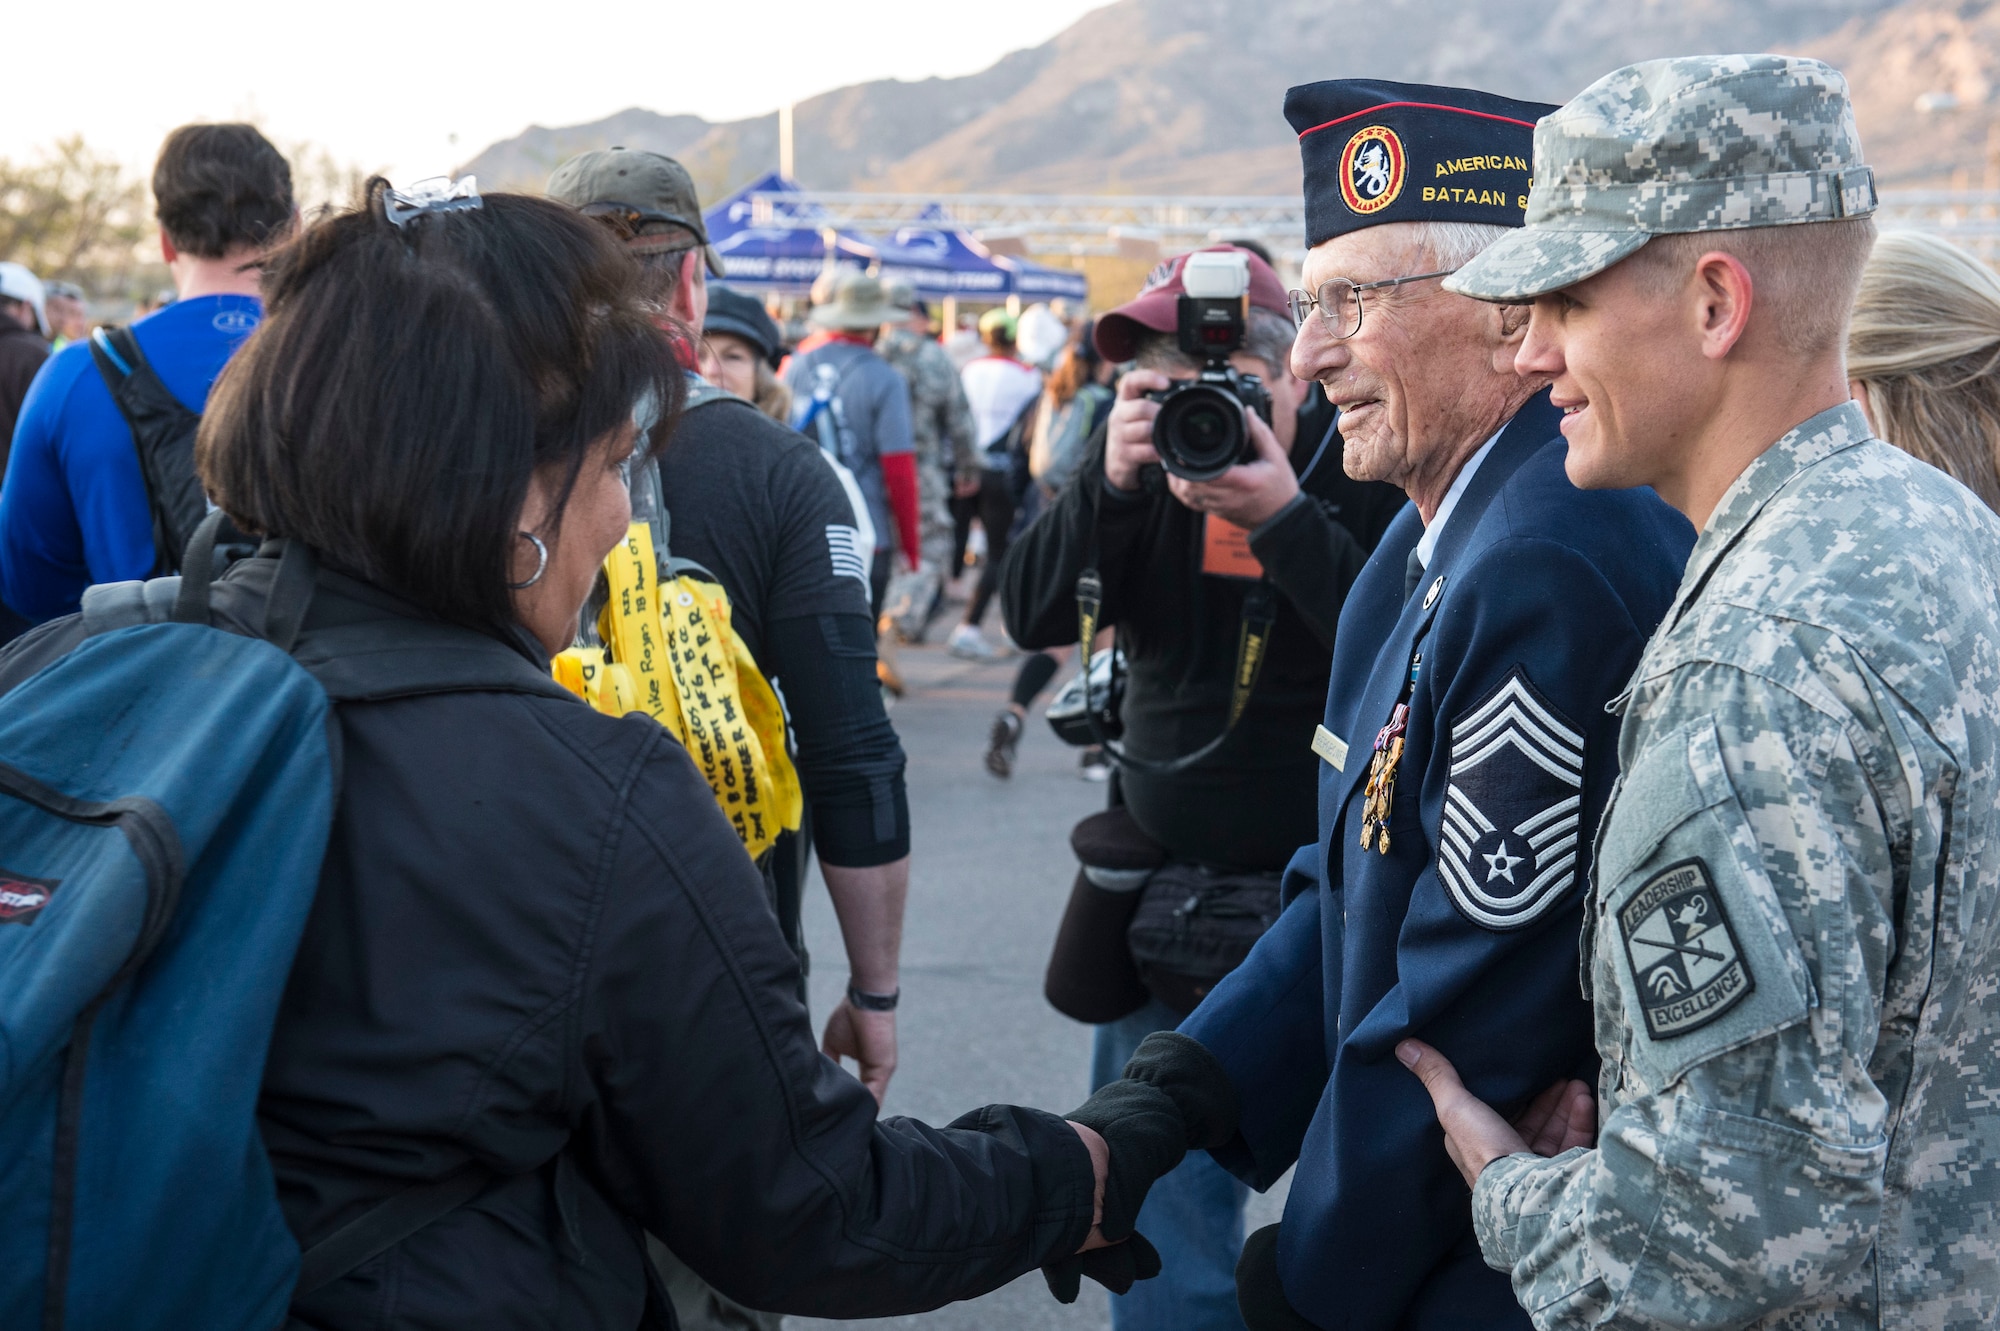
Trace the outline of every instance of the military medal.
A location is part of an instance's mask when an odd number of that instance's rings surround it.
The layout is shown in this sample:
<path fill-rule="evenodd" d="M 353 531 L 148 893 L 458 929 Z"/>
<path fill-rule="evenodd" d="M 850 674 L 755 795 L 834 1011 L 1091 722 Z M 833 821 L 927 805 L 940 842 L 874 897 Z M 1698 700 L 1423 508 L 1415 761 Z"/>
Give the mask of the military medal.
<path fill-rule="evenodd" d="M 1372 848 L 1385 855 L 1391 846 L 1388 828 L 1398 768 L 1404 749 L 1408 715 L 1408 705 L 1398 702 L 1388 723 L 1380 730 L 1375 738 L 1364 791 L 1363 825 L 1359 844 L 1364 849 Z"/>

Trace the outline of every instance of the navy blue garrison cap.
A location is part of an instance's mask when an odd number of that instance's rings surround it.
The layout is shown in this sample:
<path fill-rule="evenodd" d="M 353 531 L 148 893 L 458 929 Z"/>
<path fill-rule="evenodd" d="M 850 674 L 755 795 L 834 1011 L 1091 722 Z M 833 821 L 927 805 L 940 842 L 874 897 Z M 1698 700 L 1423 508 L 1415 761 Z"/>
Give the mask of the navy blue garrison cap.
<path fill-rule="evenodd" d="M 1307 84 L 1288 89 L 1284 110 L 1301 143 L 1308 247 L 1317 245 L 1337 235 L 1390 221 L 1457 221 L 1522 226 L 1529 187 L 1534 123 L 1559 107 L 1464 89 L 1351 78 Z"/>

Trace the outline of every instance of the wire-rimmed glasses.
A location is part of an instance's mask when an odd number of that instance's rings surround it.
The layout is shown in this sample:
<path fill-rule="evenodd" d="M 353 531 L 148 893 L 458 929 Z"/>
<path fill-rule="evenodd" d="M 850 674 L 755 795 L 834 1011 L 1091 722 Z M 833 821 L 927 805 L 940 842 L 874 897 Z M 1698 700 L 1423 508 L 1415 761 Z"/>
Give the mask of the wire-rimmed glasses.
<path fill-rule="evenodd" d="M 1316 306 L 1323 320 L 1333 329 L 1332 336 L 1341 339 L 1352 337 L 1360 331 L 1363 317 L 1362 293 L 1450 275 L 1457 269 L 1451 269 L 1366 283 L 1356 283 L 1349 279 L 1335 277 L 1321 284 L 1315 294 L 1294 288 L 1287 295 L 1288 306 L 1297 326 L 1303 327 L 1308 316 Z"/>

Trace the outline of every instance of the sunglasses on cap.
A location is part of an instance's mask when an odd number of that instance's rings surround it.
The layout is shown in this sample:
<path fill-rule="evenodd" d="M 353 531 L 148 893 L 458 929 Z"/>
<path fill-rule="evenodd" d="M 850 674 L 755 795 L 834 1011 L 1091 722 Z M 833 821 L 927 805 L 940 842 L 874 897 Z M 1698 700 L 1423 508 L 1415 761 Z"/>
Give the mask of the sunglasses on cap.
<path fill-rule="evenodd" d="M 672 213 L 644 209 L 626 203 L 607 201 L 585 205 L 579 210 L 586 216 L 604 223 L 623 241 L 628 242 L 653 234 L 643 230 L 648 226 L 670 226 L 688 232 L 697 243 L 703 243 L 704 233 L 699 224 Z"/>

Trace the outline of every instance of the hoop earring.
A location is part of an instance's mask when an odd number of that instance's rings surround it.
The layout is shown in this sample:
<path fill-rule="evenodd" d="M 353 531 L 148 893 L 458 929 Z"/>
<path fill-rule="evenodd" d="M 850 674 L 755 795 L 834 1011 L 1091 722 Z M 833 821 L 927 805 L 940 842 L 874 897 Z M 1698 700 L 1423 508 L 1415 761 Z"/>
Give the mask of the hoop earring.
<path fill-rule="evenodd" d="M 535 534 L 525 531 L 521 531 L 516 534 L 533 544 L 537 552 L 538 562 L 535 571 L 524 581 L 507 584 L 508 588 L 515 591 L 527 589 L 538 583 L 546 571 L 548 563 L 548 550 L 543 541 Z"/>

